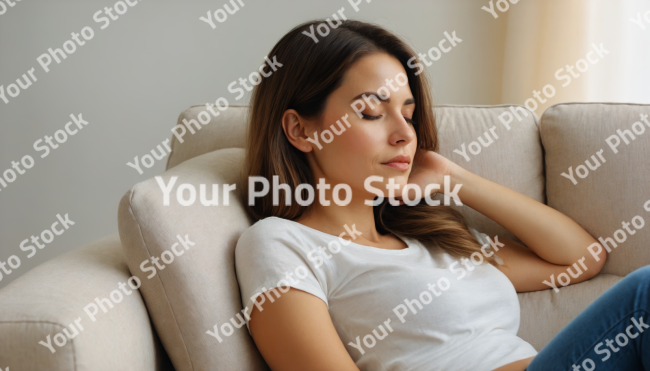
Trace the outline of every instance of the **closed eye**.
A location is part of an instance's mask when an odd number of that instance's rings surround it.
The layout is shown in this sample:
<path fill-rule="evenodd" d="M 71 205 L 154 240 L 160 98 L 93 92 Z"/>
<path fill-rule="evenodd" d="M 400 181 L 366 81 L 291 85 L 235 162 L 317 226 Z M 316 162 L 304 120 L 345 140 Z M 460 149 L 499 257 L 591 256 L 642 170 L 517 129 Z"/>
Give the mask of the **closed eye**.
<path fill-rule="evenodd" d="M 382 115 L 376 116 L 369 115 L 365 114 L 362 113 L 363 118 L 369 120 L 376 120 L 382 117 Z"/>
<path fill-rule="evenodd" d="M 382 115 L 375 116 L 364 114 L 362 113 L 363 118 L 369 120 L 376 120 L 382 117 Z M 415 123 L 412 119 L 405 117 L 403 118 L 409 123 L 413 125 L 415 125 Z"/>

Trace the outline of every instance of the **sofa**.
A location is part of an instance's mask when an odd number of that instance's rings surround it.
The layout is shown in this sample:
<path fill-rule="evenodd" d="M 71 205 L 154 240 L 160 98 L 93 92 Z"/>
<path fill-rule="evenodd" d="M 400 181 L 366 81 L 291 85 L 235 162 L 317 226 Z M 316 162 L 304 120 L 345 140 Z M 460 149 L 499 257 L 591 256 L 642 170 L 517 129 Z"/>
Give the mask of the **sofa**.
<path fill-rule="evenodd" d="M 118 231 L 40 265 L 0 290 L 0 369 L 15 371 L 46 370 L 182 370 L 268 370 L 241 318 L 242 302 L 235 274 L 234 251 L 239 235 L 254 222 L 244 210 L 242 191 L 245 138 L 247 134 L 247 106 L 231 105 L 214 115 L 205 115 L 205 105 L 195 105 L 180 113 L 165 171 L 126 190 L 118 206 Z M 637 227 L 650 216 L 650 123 L 644 120 L 650 112 L 650 105 L 609 103 L 564 103 L 551 106 L 540 117 L 519 105 L 439 105 L 434 108 L 439 131 L 440 153 L 468 170 L 549 205 L 572 218 L 611 250 L 603 270 L 586 282 L 520 294 L 521 324 L 517 335 L 539 349 L 607 289 L 634 270 L 650 264 L 650 228 Z M 477 231 L 519 240 L 500 225 L 469 207 L 454 205 Z M 635 218 L 634 235 L 623 227 Z M 217 198 L 212 192 L 217 184 Z"/>

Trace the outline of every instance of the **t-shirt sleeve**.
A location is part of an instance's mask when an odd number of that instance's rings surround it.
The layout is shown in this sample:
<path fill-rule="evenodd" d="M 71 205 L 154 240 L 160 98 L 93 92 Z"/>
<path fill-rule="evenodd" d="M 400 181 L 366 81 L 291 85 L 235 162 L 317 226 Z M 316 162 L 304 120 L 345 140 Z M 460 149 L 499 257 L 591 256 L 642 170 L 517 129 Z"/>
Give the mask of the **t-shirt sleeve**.
<path fill-rule="evenodd" d="M 308 246 L 289 231 L 281 229 L 281 224 L 269 222 L 258 225 L 254 225 L 244 232 L 238 241 L 235 251 L 235 264 L 237 279 L 239 284 L 244 315 L 247 327 L 250 333 L 249 321 L 251 312 L 256 304 L 261 311 L 264 302 L 275 300 L 292 287 L 309 293 L 321 299 L 328 305 L 327 294 L 327 285 L 323 269 L 315 267 L 309 256 L 314 247 Z M 266 290 L 271 290 L 263 295 Z"/>
<path fill-rule="evenodd" d="M 501 265 L 505 265 L 504 264 L 503 260 L 499 257 L 493 249 L 491 245 L 487 234 L 479 232 L 475 229 L 471 227 L 469 227 L 470 232 L 476 237 L 479 243 L 483 246 L 487 245 L 489 246 L 484 249 L 487 251 L 494 252 L 493 256 L 494 256 L 497 263 Z"/>

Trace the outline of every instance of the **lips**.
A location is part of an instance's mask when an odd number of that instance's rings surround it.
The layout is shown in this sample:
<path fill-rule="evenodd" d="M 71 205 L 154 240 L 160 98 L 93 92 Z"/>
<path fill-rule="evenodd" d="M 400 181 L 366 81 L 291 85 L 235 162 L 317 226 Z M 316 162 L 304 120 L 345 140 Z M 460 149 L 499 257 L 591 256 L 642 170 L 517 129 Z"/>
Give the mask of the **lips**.
<path fill-rule="evenodd" d="M 410 156 L 406 155 L 398 155 L 386 162 L 385 162 L 381 164 L 386 165 L 395 168 L 399 170 L 405 171 L 409 169 L 411 161 Z"/>

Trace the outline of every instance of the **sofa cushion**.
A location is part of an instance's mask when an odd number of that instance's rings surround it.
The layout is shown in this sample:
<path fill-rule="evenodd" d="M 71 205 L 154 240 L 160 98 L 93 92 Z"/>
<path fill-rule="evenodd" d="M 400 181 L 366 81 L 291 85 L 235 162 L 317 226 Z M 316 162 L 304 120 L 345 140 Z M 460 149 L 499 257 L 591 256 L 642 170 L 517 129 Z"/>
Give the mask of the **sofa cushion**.
<path fill-rule="evenodd" d="M 177 177 L 167 206 L 163 205 L 163 191 L 155 178 L 137 184 L 123 197 L 119 205 L 118 220 L 119 231 L 129 268 L 142 282 L 140 289 L 154 324 L 164 346 L 177 370 L 261 370 L 268 369 L 247 331 L 246 324 L 238 321 L 242 305 L 234 265 L 234 250 L 239 236 L 252 222 L 247 216 L 239 200 L 240 183 L 230 196 L 228 206 L 224 205 L 222 187 L 218 191 L 219 206 L 203 206 L 200 196 L 201 184 L 207 185 L 208 199 L 212 199 L 212 184 L 236 184 L 241 177 L 240 171 L 245 150 L 237 148 L 228 148 L 200 155 L 171 168 L 158 177 L 168 186 L 173 177 Z M 184 206 L 178 202 L 176 191 L 184 183 L 196 188 L 196 200 L 192 205 Z M 150 258 L 158 261 L 159 266 L 150 263 Z M 184 197 L 189 197 L 190 191 L 185 190 Z M 208 331 L 216 334 L 219 338 L 211 336 Z"/>
<path fill-rule="evenodd" d="M 605 103 L 564 103 L 549 107 L 541 117 L 541 138 L 545 149 L 546 179 L 548 205 L 569 216 L 596 238 L 602 238 L 612 250 L 602 272 L 622 276 L 650 263 L 650 159 L 650 105 Z M 623 223 L 634 223 L 627 225 L 628 231 Z"/>
<path fill-rule="evenodd" d="M 518 293 L 521 315 L 520 325 L 517 335 L 529 343 L 539 352 L 562 329 L 608 289 L 623 278 L 619 276 L 606 274 L 599 274 L 595 277 L 583 282 L 565 287 L 560 287 L 558 293 L 551 289 L 530 292 Z"/>
<path fill-rule="evenodd" d="M 539 135 L 539 118 L 533 113 L 518 105 L 477 106 L 459 105 L 438 105 L 435 110 L 439 135 L 439 153 L 464 168 L 480 176 L 514 190 L 540 202 L 544 202 L 544 184 L 543 151 Z M 489 218 L 469 207 L 451 206 L 465 215 L 469 224 L 481 232 L 521 241 L 517 237 Z M 437 194 L 435 198 L 442 199 L 442 195 Z"/>

